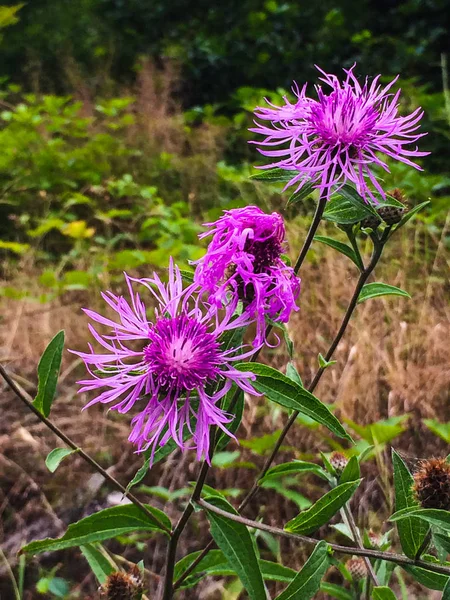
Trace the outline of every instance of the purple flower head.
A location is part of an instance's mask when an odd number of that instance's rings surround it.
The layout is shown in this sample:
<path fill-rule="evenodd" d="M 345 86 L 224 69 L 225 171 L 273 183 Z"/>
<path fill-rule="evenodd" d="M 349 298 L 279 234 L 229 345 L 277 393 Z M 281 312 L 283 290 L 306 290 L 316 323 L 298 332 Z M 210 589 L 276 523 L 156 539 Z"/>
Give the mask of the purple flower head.
<path fill-rule="evenodd" d="M 248 315 L 234 316 L 237 301 L 219 314 L 214 306 L 204 303 L 195 284 L 183 289 L 180 271 L 170 261 L 169 280 L 165 285 L 156 274 L 146 279 L 134 279 L 125 275 L 131 302 L 110 292 L 103 293 L 102 297 L 117 315 L 117 320 L 112 320 L 90 310 L 84 312 L 95 322 L 108 327 L 109 333 L 102 336 L 89 324 L 90 332 L 103 349 L 96 353 L 90 344 L 90 353 L 74 352 L 83 359 L 91 378 L 77 382 L 81 385 L 79 392 L 95 391 L 97 395 L 85 408 L 97 403 L 112 404 L 111 409 L 124 414 L 134 409 L 130 439 L 141 452 L 151 447 L 153 455 L 158 446 L 163 446 L 172 438 L 181 449 L 196 448 L 199 461 L 203 457 L 209 460 L 209 428 L 214 425 L 232 437 L 226 426 L 232 419 L 219 407 L 219 401 L 227 394 L 233 383 L 246 392 L 257 395 L 250 382 L 254 375 L 233 368 L 233 362 L 245 359 L 255 351 L 244 352 L 242 347 L 222 350 L 219 338 L 227 330 L 249 325 L 250 321 Z M 151 323 L 148 319 L 146 307 L 139 294 L 133 291 L 133 283 L 138 284 L 156 300 L 155 317 Z M 183 439 L 189 431 L 192 435 L 193 445 L 189 446 Z"/>
<path fill-rule="evenodd" d="M 355 184 L 358 192 L 363 198 L 377 201 L 369 184 L 385 199 L 385 194 L 371 169 L 374 164 L 389 172 L 387 164 L 378 154 L 383 154 L 421 170 L 410 158 L 429 155 L 409 146 L 426 134 L 417 132 L 423 112 L 420 107 L 406 117 L 398 115 L 400 89 L 394 94 L 390 92 L 398 77 L 384 87 L 379 84 L 380 74 L 370 84 L 368 78 L 362 86 L 353 73 L 354 66 L 348 70 L 343 69 L 347 76 L 342 82 L 335 76 L 318 69 L 323 76 L 318 79 L 331 88 L 327 94 L 320 85 L 315 86 L 318 100 L 306 97 L 306 85 L 301 89 L 294 83 L 293 91 L 297 99 L 293 104 L 286 97 L 284 106 L 257 107 L 255 114 L 263 123 L 255 122 L 257 126 L 250 131 L 263 135 L 265 140 L 251 143 L 258 144 L 260 153 L 276 160 L 262 168 L 277 167 L 293 171 L 293 177 L 286 187 L 297 184 L 296 192 L 309 181 L 314 181 L 322 196 L 327 197 L 348 182 Z"/>
<path fill-rule="evenodd" d="M 278 213 L 267 214 L 254 205 L 245 208 L 226 211 L 216 222 L 205 224 L 210 229 L 199 237 L 213 236 L 204 257 L 198 261 L 194 279 L 210 296 L 210 301 L 219 306 L 226 305 L 230 297 L 238 297 L 244 304 L 244 313 L 256 321 L 256 331 L 255 344 L 260 345 L 265 342 L 265 317 L 287 323 L 293 310 L 297 310 L 296 301 L 300 292 L 300 279 L 295 276 L 293 269 L 285 264 L 281 258 L 285 241 L 285 230 L 282 217 Z"/>

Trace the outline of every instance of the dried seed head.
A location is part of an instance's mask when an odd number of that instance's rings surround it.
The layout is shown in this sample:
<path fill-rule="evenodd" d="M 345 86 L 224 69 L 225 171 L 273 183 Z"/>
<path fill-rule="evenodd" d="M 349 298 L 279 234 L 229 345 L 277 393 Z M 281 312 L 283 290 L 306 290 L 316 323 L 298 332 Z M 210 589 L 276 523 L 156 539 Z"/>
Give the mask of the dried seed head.
<path fill-rule="evenodd" d="M 108 577 L 105 583 L 101 588 L 101 598 L 104 600 L 141 600 L 143 592 L 143 583 L 141 573 L 137 565 L 134 565 L 129 573 L 119 571 L 111 573 Z"/>
<path fill-rule="evenodd" d="M 445 459 L 439 458 L 432 458 L 421 463 L 420 467 L 414 475 L 413 491 L 418 501 L 423 508 L 435 508 L 439 509 L 450 510 L 450 465 Z"/>
<path fill-rule="evenodd" d="M 388 192 L 388 196 L 389 195 L 398 201 L 402 203 L 404 203 L 406 200 L 405 196 L 402 190 L 398 188 L 396 188 Z"/>
<path fill-rule="evenodd" d="M 379 548 L 382 544 L 382 538 L 381 534 L 377 533 L 372 530 L 369 530 L 368 534 L 368 538 L 370 543 L 373 548 Z"/>
<path fill-rule="evenodd" d="M 335 451 L 333 452 L 332 452 L 329 458 L 329 461 L 331 465 L 339 475 L 341 473 L 345 468 L 348 462 L 348 460 L 342 453 Z"/>
<path fill-rule="evenodd" d="M 346 562 L 346 566 L 351 576 L 354 581 L 359 581 L 367 576 L 367 568 L 363 558 L 359 557 L 354 557 Z"/>

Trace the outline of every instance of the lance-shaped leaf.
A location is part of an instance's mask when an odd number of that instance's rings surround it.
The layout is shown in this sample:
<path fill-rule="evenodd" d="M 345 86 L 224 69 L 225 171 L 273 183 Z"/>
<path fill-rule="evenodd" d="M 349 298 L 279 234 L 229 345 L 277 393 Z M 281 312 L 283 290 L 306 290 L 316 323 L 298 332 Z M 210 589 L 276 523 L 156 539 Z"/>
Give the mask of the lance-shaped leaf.
<path fill-rule="evenodd" d="M 233 575 L 236 573 L 230 567 L 228 562 L 221 550 L 211 550 L 196 566 L 191 573 L 181 585 L 181 589 L 192 587 L 198 583 L 203 577 L 210 576 L 222 576 Z M 284 566 L 280 564 L 264 560 L 259 560 L 258 562 L 264 580 L 286 583 L 290 583 L 297 574 L 293 569 Z M 176 580 L 183 574 L 198 557 L 202 551 L 197 551 L 186 556 L 177 563 L 175 567 L 174 578 Z"/>
<path fill-rule="evenodd" d="M 315 236 L 314 240 L 329 246 L 348 257 L 360 269 L 360 263 L 358 258 L 355 252 L 351 247 L 344 243 L 329 237 L 323 236 Z"/>
<path fill-rule="evenodd" d="M 392 450 L 392 457 L 394 473 L 395 505 L 398 512 L 404 509 L 419 507 L 417 500 L 414 497 L 412 488 L 414 481 L 410 472 L 403 460 L 395 450 Z M 397 529 L 402 549 L 409 558 L 415 558 L 418 551 L 421 547 L 429 528 L 417 518 L 407 518 L 397 523 Z"/>
<path fill-rule="evenodd" d="M 324 495 L 308 509 L 302 512 L 296 517 L 287 523 L 283 529 L 295 533 L 307 535 L 312 533 L 329 521 L 333 515 L 340 510 L 351 497 L 359 485 L 360 480 L 341 484 Z"/>
<path fill-rule="evenodd" d="M 360 479 L 360 468 L 358 459 L 356 456 L 352 456 L 349 460 L 342 473 L 339 479 L 339 483 L 341 484 L 355 481 Z"/>
<path fill-rule="evenodd" d="M 232 410 L 230 412 L 229 407 L 234 399 L 236 391 L 236 386 L 233 386 L 224 399 L 223 410 L 228 414 L 233 416 L 233 420 L 227 425 L 227 429 L 230 433 L 235 434 L 242 420 L 245 404 L 243 391 L 239 388 L 237 391 L 238 396 L 235 404 Z M 230 436 L 224 432 L 220 432 L 216 446 L 216 451 L 223 450 L 231 440 Z"/>
<path fill-rule="evenodd" d="M 403 226 L 421 210 L 427 205 L 430 204 L 430 201 L 426 201 L 414 207 L 411 211 L 410 211 L 403 216 L 399 223 L 395 226 L 395 230 L 391 231 L 391 235 L 397 230 Z"/>
<path fill-rule="evenodd" d="M 402 567 L 415 578 L 415 580 L 426 587 L 430 589 L 442 591 L 447 586 L 449 581 L 449 577 L 443 574 L 438 573 L 430 571 L 426 569 L 419 567 L 405 566 Z"/>
<path fill-rule="evenodd" d="M 269 469 L 262 479 L 259 480 L 259 485 L 267 481 L 278 479 L 285 476 L 299 475 L 311 473 L 316 475 L 321 478 L 328 481 L 330 476 L 317 464 L 305 461 L 297 460 L 293 460 L 290 462 L 281 464 Z"/>
<path fill-rule="evenodd" d="M 324 540 L 318 543 L 313 552 L 301 570 L 283 592 L 275 598 L 278 600 L 310 600 L 319 590 L 322 577 L 324 576 L 330 564 L 330 556 L 328 550 L 328 546 Z"/>
<path fill-rule="evenodd" d="M 389 587 L 381 586 L 373 589 L 372 596 L 373 600 L 396 600 L 396 596 L 395 595 Z"/>
<path fill-rule="evenodd" d="M 313 192 L 315 188 L 315 184 L 311 182 L 307 182 L 309 183 L 304 184 L 300 190 L 296 192 L 289 198 L 286 206 L 288 207 L 300 202 L 309 196 Z"/>
<path fill-rule="evenodd" d="M 37 395 L 32 404 L 46 417 L 48 417 L 55 394 L 61 363 L 64 344 L 64 331 L 59 331 L 50 342 L 42 355 L 38 365 L 38 390 Z"/>
<path fill-rule="evenodd" d="M 443 591 L 442 600 L 450 600 L 450 578 L 445 587 Z"/>
<path fill-rule="evenodd" d="M 106 556 L 97 545 L 91 544 L 87 544 L 79 548 L 86 559 L 91 569 L 98 580 L 99 584 L 103 584 L 108 576 L 116 569 L 109 559 Z"/>
<path fill-rule="evenodd" d="M 354 600 L 354 596 L 347 590 L 341 586 L 327 582 L 322 582 L 320 586 L 320 590 L 322 591 L 330 597 L 339 600 Z"/>
<path fill-rule="evenodd" d="M 31 542 L 22 548 L 21 552 L 34 555 L 46 551 L 54 551 L 101 541 L 135 531 L 147 531 L 151 532 L 161 530 L 159 526 L 147 516 L 136 505 L 131 504 L 127 505 L 120 505 L 102 510 L 79 521 L 70 525 L 63 536 L 55 539 L 51 538 Z M 146 504 L 146 508 L 170 531 L 171 523 L 167 516 L 161 511 Z"/>
<path fill-rule="evenodd" d="M 402 296 L 410 299 L 411 297 L 407 292 L 397 287 L 379 282 L 375 282 L 364 285 L 358 297 L 358 303 L 361 303 L 373 298 L 389 295 Z"/>
<path fill-rule="evenodd" d="M 279 168 L 272 168 L 274 169 L 265 170 L 258 173 L 250 176 L 250 179 L 270 183 L 284 182 L 288 182 L 294 177 L 298 174 L 298 171 L 292 170 L 287 170 Z"/>
<path fill-rule="evenodd" d="M 238 576 L 251 600 L 265 600 L 267 595 L 256 553 L 250 534 L 246 526 L 211 511 L 206 511 L 210 522 L 212 537 L 225 556 L 231 568 Z M 230 513 L 237 514 L 235 510 L 225 499 L 215 496 L 205 498 L 209 503 Z"/>
<path fill-rule="evenodd" d="M 66 448 L 56 448 L 50 452 L 47 457 L 45 463 L 48 469 L 51 473 L 55 472 L 58 467 L 63 459 L 77 451 L 76 449 Z"/>
<path fill-rule="evenodd" d="M 402 510 L 396 512 L 390 517 L 390 521 L 395 522 L 402 522 L 409 518 L 414 517 L 448 532 L 450 532 L 450 512 L 442 509 L 424 509 L 419 506 L 415 507 L 408 507 Z"/>
<path fill-rule="evenodd" d="M 352 440 L 339 421 L 331 412 L 328 407 L 312 394 L 295 382 L 280 372 L 273 368 L 259 363 L 241 363 L 235 366 L 240 370 L 253 372 L 256 376 L 256 380 L 252 383 L 256 390 L 264 394 L 268 399 L 285 407 L 299 412 L 308 416 L 317 422 L 325 426 L 339 437 Z"/>

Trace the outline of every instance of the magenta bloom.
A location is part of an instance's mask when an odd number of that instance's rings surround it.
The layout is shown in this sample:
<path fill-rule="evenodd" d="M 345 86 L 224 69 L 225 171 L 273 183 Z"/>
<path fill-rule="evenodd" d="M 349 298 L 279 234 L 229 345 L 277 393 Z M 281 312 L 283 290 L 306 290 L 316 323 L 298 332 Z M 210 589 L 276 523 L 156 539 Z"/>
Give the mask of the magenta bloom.
<path fill-rule="evenodd" d="M 157 447 L 165 444 L 172 438 L 181 449 L 196 448 L 199 461 L 203 457 L 209 460 L 209 428 L 214 425 L 231 436 L 225 425 L 232 420 L 220 407 L 219 403 L 234 383 L 246 392 L 258 395 L 250 384 L 253 374 L 239 371 L 233 367 L 233 362 L 243 360 L 255 351 L 243 352 L 241 348 L 221 349 L 219 338 L 227 330 L 248 325 L 250 321 L 246 315 L 232 318 L 237 302 L 219 315 L 215 307 L 201 301 L 197 286 L 191 285 L 183 290 L 180 271 L 170 263 L 168 284 L 164 284 L 156 274 L 147 279 L 136 279 L 126 276 L 131 302 L 110 292 L 102 294 L 103 299 L 117 314 L 117 322 L 90 310 L 84 311 L 92 320 L 109 328 L 109 335 L 101 335 L 89 324 L 90 331 L 103 350 L 96 353 L 90 344 L 90 353 L 74 352 L 83 359 L 91 377 L 78 382 L 81 386 L 79 393 L 93 391 L 98 394 L 85 408 L 97 403 L 112 404 L 111 409 L 123 413 L 135 410 L 129 440 L 137 445 L 139 452 L 152 447 L 152 457 Z M 132 290 L 132 281 L 141 286 L 157 301 L 154 321 L 149 322 L 145 305 L 139 294 Z M 182 437 L 190 432 L 194 444 L 186 444 Z"/>
<path fill-rule="evenodd" d="M 230 298 L 239 297 L 244 306 L 244 313 L 256 321 L 255 345 L 260 345 L 265 342 L 265 317 L 282 322 L 288 322 L 292 310 L 297 310 L 296 301 L 300 292 L 300 279 L 295 276 L 293 269 L 285 264 L 281 258 L 285 241 L 285 230 L 282 217 L 278 213 L 267 214 L 255 206 L 229 210 L 215 222 L 206 224 L 210 229 L 199 237 L 213 236 L 204 257 L 198 261 L 194 279 L 210 296 L 210 301 L 219 306 L 226 305 Z"/>
<path fill-rule="evenodd" d="M 358 192 L 363 198 L 377 201 L 369 186 L 371 183 L 384 199 L 385 195 L 371 168 L 375 165 L 381 166 L 384 170 L 389 171 L 388 164 L 378 155 L 382 154 L 422 170 L 411 158 L 429 154 L 410 147 L 426 133 L 417 133 L 423 112 L 419 107 L 407 117 L 398 115 L 400 89 L 394 94 L 389 92 L 398 77 L 384 87 L 379 84 L 380 74 L 370 84 L 367 77 L 362 87 L 353 73 L 353 68 L 344 71 L 347 77 L 341 83 L 335 75 L 327 74 L 317 67 L 324 77 L 318 78 L 331 88 L 327 95 L 320 85 L 316 86 L 317 100 L 306 97 L 306 85 L 300 90 L 295 83 L 293 88 L 297 101 L 291 104 L 286 97 L 284 106 L 257 107 L 254 115 L 270 124 L 255 122 L 257 126 L 250 131 L 263 135 L 265 140 L 251 143 L 259 144 L 259 153 L 277 160 L 261 168 L 279 167 L 293 172 L 292 178 L 286 187 L 297 184 L 296 192 L 309 181 L 314 181 L 322 196 L 327 197 L 348 182 L 355 184 Z"/>

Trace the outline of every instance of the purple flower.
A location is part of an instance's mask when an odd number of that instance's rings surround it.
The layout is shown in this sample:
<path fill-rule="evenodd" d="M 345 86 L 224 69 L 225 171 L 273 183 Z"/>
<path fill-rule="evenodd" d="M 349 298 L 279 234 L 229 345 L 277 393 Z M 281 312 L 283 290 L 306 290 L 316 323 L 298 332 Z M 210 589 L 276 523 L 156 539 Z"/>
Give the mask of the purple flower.
<path fill-rule="evenodd" d="M 240 348 L 222 349 L 219 337 L 228 330 L 249 325 L 250 320 L 247 315 L 234 316 L 237 301 L 219 314 L 214 306 L 203 302 L 194 283 L 183 290 L 181 273 L 170 261 L 169 280 L 165 285 L 156 274 L 146 279 L 134 279 L 125 275 L 131 302 L 110 292 L 103 293 L 102 297 L 117 315 L 117 322 L 90 310 L 84 311 L 92 320 L 109 328 L 109 334 L 101 335 L 89 324 L 90 332 L 103 349 L 96 353 L 90 344 L 90 353 L 73 352 L 82 358 L 91 377 L 80 382 L 80 392 L 94 391 L 98 394 L 85 408 L 97 403 L 112 404 L 111 409 L 125 414 L 133 409 L 138 410 L 132 420 L 132 429 L 129 440 L 137 445 L 139 452 L 152 448 L 152 459 L 157 446 L 163 446 L 172 438 L 182 450 L 192 447 L 197 449 L 197 457 L 209 459 L 209 430 L 212 425 L 231 435 L 226 426 L 232 419 L 220 407 L 219 402 L 227 393 L 234 383 L 246 392 L 258 395 L 249 382 L 255 377 L 251 373 L 239 371 L 233 367 L 233 362 L 243 360 L 255 351 L 245 352 Z M 156 300 L 155 317 L 151 323 L 148 319 L 146 307 L 139 294 L 133 291 L 133 282 L 141 286 Z M 193 445 L 189 446 L 183 439 L 187 431 L 192 434 Z"/>
<path fill-rule="evenodd" d="M 259 152 L 265 156 L 277 158 L 274 162 L 261 168 L 277 167 L 293 171 L 293 176 L 287 186 L 297 185 L 296 191 L 300 190 L 308 181 L 314 181 L 322 196 L 329 197 L 331 193 L 349 182 L 353 183 L 362 197 L 377 201 L 369 186 L 370 182 L 384 199 L 385 195 L 371 168 L 376 164 L 389 172 L 389 168 L 379 154 L 395 159 L 421 170 L 410 158 L 424 156 L 429 154 L 409 147 L 426 133 L 417 133 L 423 112 L 420 107 L 406 117 L 398 115 L 400 89 L 394 94 L 389 92 L 398 77 L 384 87 L 379 84 L 380 74 L 370 84 L 367 77 L 362 87 L 353 73 L 354 65 L 350 70 L 344 70 L 346 77 L 341 83 L 336 76 L 327 74 L 317 67 L 322 75 L 319 79 L 332 89 L 327 95 L 320 85 L 315 86 L 318 100 L 306 97 L 306 85 L 301 89 L 294 83 L 293 91 L 297 99 L 293 104 L 286 97 L 284 106 L 257 107 L 255 114 L 260 120 L 269 121 L 269 125 L 255 121 L 256 125 L 251 131 L 263 135 L 265 140 L 253 143 L 260 145 Z"/>
<path fill-rule="evenodd" d="M 254 205 L 245 208 L 226 211 L 216 222 L 205 224 L 210 230 L 200 235 L 200 238 L 213 236 L 204 257 L 198 261 L 194 279 L 210 296 L 210 301 L 219 306 L 226 305 L 230 298 L 238 297 L 243 303 L 244 313 L 256 321 L 256 330 L 255 345 L 262 345 L 265 341 L 265 317 L 282 322 L 288 322 L 292 310 L 297 310 L 296 301 L 300 292 L 300 279 L 295 276 L 293 269 L 285 264 L 281 258 L 285 241 L 285 230 L 282 217 L 278 213 L 267 214 Z"/>

